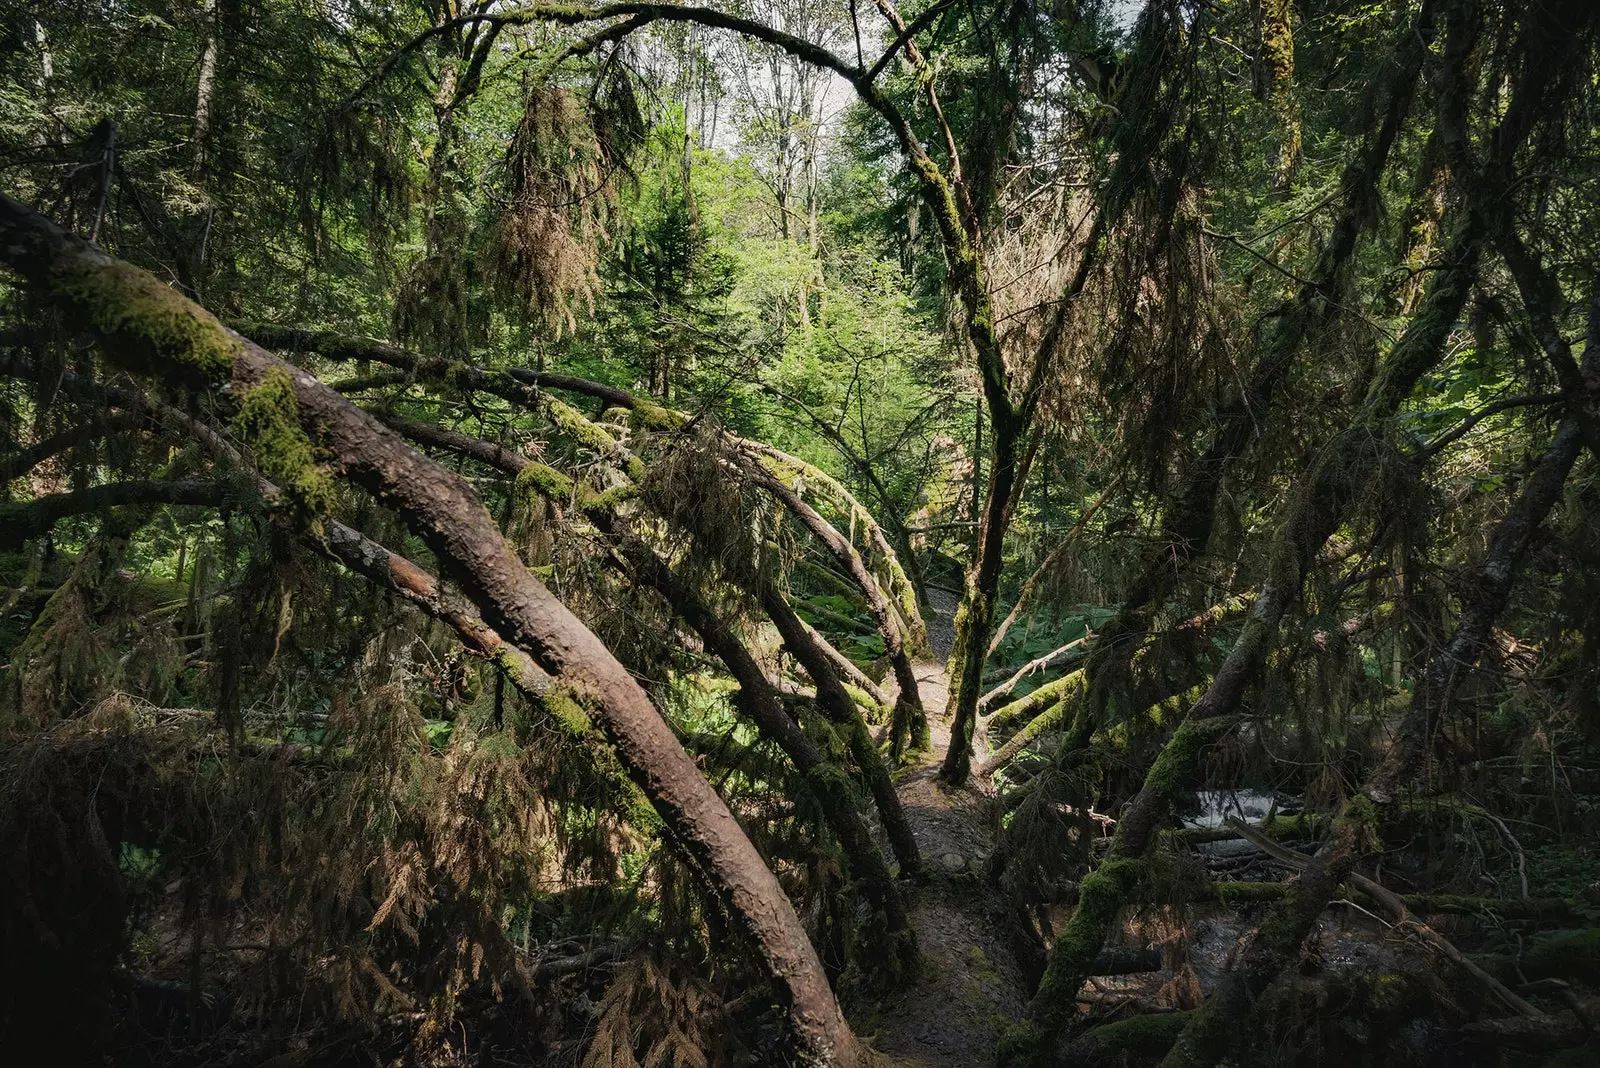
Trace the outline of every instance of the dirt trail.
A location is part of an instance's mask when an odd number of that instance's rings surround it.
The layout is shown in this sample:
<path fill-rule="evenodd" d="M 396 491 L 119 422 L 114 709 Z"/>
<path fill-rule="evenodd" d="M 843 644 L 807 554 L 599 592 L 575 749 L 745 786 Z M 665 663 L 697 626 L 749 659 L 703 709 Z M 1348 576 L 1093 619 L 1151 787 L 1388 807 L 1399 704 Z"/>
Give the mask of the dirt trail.
<path fill-rule="evenodd" d="M 1021 975 L 1007 941 L 999 897 L 983 883 L 983 869 L 995 842 L 992 800 L 973 788 L 947 789 L 935 776 L 949 742 L 949 722 L 945 715 L 949 682 L 942 660 L 915 664 L 920 694 L 931 721 L 934 750 L 921 765 L 902 774 L 898 790 L 930 876 L 924 884 L 910 889 L 911 918 L 921 949 L 922 969 L 916 984 L 878 1008 L 874 1019 L 857 1024 L 860 1033 L 895 1064 L 936 1068 L 990 1064 L 1002 1031 L 1021 1014 L 1026 1001 Z M 956 597 L 933 589 L 928 624 L 935 657 L 948 655 Z"/>

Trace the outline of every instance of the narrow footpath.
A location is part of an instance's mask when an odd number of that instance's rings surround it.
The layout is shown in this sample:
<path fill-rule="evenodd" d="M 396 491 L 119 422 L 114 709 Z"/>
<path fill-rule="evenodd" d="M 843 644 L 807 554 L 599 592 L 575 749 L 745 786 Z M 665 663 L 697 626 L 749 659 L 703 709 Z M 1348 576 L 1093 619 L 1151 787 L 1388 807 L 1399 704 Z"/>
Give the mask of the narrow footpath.
<path fill-rule="evenodd" d="M 921 699 L 930 719 L 934 748 L 921 764 L 900 774 L 898 790 L 929 875 L 924 884 L 909 888 L 911 919 L 921 950 L 922 968 L 916 984 L 877 1008 L 874 1018 L 858 1022 L 859 1031 L 892 1065 L 967 1068 L 991 1063 L 997 1042 L 1008 1025 L 1020 1017 L 1026 1002 L 1022 977 L 1008 942 L 1000 897 L 984 882 L 983 871 L 995 841 L 995 811 L 992 799 L 971 786 L 951 790 L 938 781 L 937 772 L 949 743 L 948 686 L 945 665 L 953 635 L 951 620 L 956 597 L 934 589 L 927 619 L 935 660 L 915 664 Z"/>

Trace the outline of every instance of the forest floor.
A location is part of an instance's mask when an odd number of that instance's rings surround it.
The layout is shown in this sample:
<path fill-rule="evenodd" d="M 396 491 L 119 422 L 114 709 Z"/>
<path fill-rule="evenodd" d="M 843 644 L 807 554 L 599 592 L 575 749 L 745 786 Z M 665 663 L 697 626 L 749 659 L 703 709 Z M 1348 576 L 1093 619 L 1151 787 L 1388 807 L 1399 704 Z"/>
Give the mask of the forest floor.
<path fill-rule="evenodd" d="M 898 790 L 928 874 L 923 884 L 910 888 L 910 912 L 922 959 L 917 981 L 893 999 L 877 1007 L 877 1019 L 857 1022 L 859 1032 L 896 1065 L 940 1068 L 989 1064 L 1005 1027 L 1021 1016 L 1026 1000 L 1023 978 L 1006 938 L 1000 899 L 985 885 L 983 872 L 996 836 L 994 800 L 971 786 L 951 790 L 936 778 L 951 736 L 945 711 L 949 687 L 943 660 L 915 664 L 922 702 L 929 715 L 934 748 L 921 763 L 901 774 Z M 931 608 L 927 619 L 934 656 L 947 657 L 953 634 L 951 619 L 957 598 L 940 590 L 930 590 Z"/>

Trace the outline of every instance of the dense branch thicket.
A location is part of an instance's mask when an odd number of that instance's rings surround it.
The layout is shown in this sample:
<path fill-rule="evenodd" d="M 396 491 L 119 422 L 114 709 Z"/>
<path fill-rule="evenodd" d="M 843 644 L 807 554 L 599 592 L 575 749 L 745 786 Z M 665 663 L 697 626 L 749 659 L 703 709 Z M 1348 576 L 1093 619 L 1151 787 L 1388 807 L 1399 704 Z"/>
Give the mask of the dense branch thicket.
<path fill-rule="evenodd" d="M 0 11 L 0 965 L 0 1044 L 61 1063 L 700 1066 L 717 1064 L 1576 1065 L 1600 1059 L 1600 128 L 1600 9 L 1588 0 L 1236 0 L 655 3 L 60 3 Z"/>

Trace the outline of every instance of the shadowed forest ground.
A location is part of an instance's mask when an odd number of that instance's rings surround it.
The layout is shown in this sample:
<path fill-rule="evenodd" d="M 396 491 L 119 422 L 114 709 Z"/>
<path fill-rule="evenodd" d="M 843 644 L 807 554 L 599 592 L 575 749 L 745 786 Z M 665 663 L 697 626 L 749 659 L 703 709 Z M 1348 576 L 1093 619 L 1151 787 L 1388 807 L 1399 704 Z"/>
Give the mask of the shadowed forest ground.
<path fill-rule="evenodd" d="M 988 1063 L 1005 1028 L 1020 1015 L 1026 1003 L 1025 984 L 996 913 L 1001 899 L 984 888 L 983 872 L 994 843 L 992 799 L 971 786 L 952 790 L 935 778 L 949 742 L 950 722 L 944 711 L 949 696 L 943 659 L 915 664 L 923 706 L 929 710 L 934 748 L 919 766 L 902 774 L 897 787 L 929 873 L 926 882 L 912 890 L 911 917 L 922 955 L 921 975 L 902 995 L 879 1008 L 878 1019 L 857 1024 L 874 1047 L 902 1064 L 944 1068 Z M 930 590 L 929 634 L 935 657 L 947 657 L 953 637 L 951 618 L 957 598 L 939 589 Z"/>

